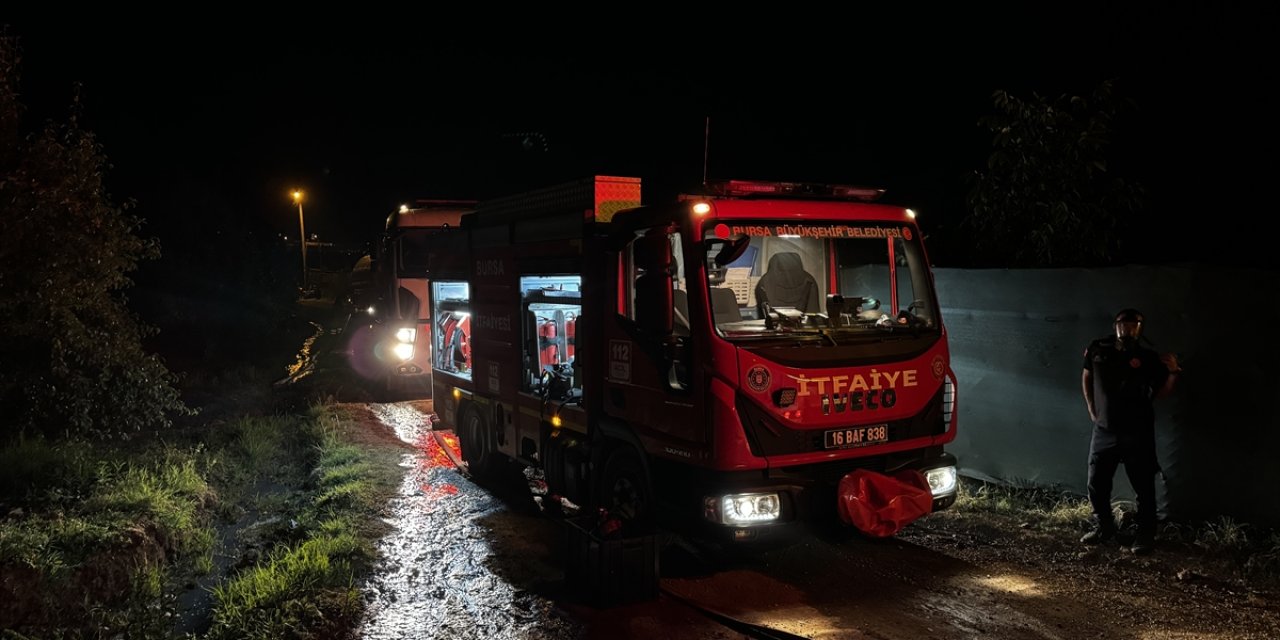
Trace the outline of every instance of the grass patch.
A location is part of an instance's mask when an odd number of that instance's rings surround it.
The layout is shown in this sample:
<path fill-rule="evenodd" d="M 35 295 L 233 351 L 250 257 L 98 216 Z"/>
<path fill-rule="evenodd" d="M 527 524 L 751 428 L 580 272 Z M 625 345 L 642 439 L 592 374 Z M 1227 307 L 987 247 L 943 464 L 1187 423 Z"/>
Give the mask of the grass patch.
<path fill-rule="evenodd" d="M 1087 498 L 1076 495 L 1056 487 L 1037 486 L 1024 482 L 1005 485 L 978 481 L 962 477 L 956 502 L 953 507 L 957 512 L 974 513 L 994 513 L 1031 519 L 1050 528 L 1078 529 L 1090 520 L 1092 510 Z"/>
<path fill-rule="evenodd" d="M 270 493 L 279 490 L 279 485 L 299 485 L 304 483 L 315 458 L 316 429 L 308 416 L 276 415 L 272 416 L 244 416 L 211 425 L 202 431 L 188 435 L 195 441 L 192 446 L 202 449 L 201 460 L 205 475 L 224 497 L 217 509 L 218 516 L 229 523 L 235 521 L 248 510 L 261 510 L 261 503 L 276 500 Z"/>
<path fill-rule="evenodd" d="M 1242 580 L 1255 585 L 1272 589 L 1280 588 L 1280 530 L 1238 522 L 1229 517 L 1222 517 L 1212 521 L 1189 523 L 1167 523 L 1162 527 L 1161 536 L 1166 539 L 1182 543 L 1198 551 L 1205 557 L 1230 567 Z"/>
<path fill-rule="evenodd" d="M 100 470 L 98 489 L 83 505 L 87 513 L 102 515 L 104 520 L 132 521 L 154 529 L 154 535 L 165 550 L 191 551 L 193 542 L 207 540 L 207 536 L 200 533 L 205 507 L 213 498 L 213 493 L 204 478 L 197 470 L 195 459 L 180 459 L 180 455 L 170 451 L 167 460 L 152 468 L 130 463 L 103 466 Z"/>
<path fill-rule="evenodd" d="M 1200 522 L 1164 522 L 1160 529 L 1160 539 L 1216 564 L 1218 568 L 1252 585 L 1267 588 L 1280 588 L 1280 531 L 1222 517 L 1215 520 Z M 989 516 L 1007 517 L 1034 524 L 1039 529 L 1054 533 L 1075 534 L 1092 526 L 1092 508 L 1086 497 L 1055 487 L 1037 486 L 1028 482 L 1001 484 L 961 478 L 959 495 L 952 509 L 954 516 L 978 521 Z M 1114 501 L 1113 507 L 1116 520 L 1123 526 L 1137 517 L 1132 502 Z"/>
<path fill-rule="evenodd" d="M 322 630 L 336 625 L 351 624 L 361 611 L 358 593 L 354 588 L 353 561 L 365 557 L 364 543 L 351 534 L 319 535 L 292 548 L 280 549 L 265 561 L 215 589 L 217 604 L 210 638 L 271 638 L 305 636 L 309 633 L 319 635 Z"/>
<path fill-rule="evenodd" d="M 215 588 L 214 623 L 210 638 L 336 637 L 349 632 L 363 609 L 355 587 L 374 560 L 373 543 L 382 532 L 372 525 L 395 487 L 396 471 L 373 463 L 370 451 L 347 441 L 348 424 L 335 408 L 314 404 L 308 414 L 305 447 L 310 449 L 314 467 L 308 474 L 305 494 L 295 497 L 302 505 L 294 511 L 297 526 L 289 528 L 289 538 L 278 538 L 276 548 L 255 564 Z"/>
<path fill-rule="evenodd" d="M 275 417 L 245 417 L 234 423 L 235 435 L 234 445 L 243 462 L 244 467 L 259 473 L 269 469 L 276 461 L 279 453 L 286 448 L 286 444 L 293 432 L 289 427 L 297 426 L 295 422 Z"/>
<path fill-rule="evenodd" d="M 24 505 L 11 509 L 0 523 L 0 628 L 12 628 L 55 637 L 82 635 L 124 625 L 138 631 L 128 611 L 151 604 L 161 594 L 172 561 L 190 560 L 192 566 L 207 565 L 214 537 L 207 518 L 207 508 L 216 496 L 200 472 L 197 459 L 189 453 L 164 445 L 126 450 L 109 448 L 99 443 L 72 441 L 57 444 L 36 440 L 12 443 L 1 454 L 6 499 Z"/>
<path fill-rule="evenodd" d="M 47 578 L 62 578 L 70 568 L 78 566 L 95 553 L 123 541 L 127 537 L 120 522 L 99 522 L 82 516 L 50 517 L 42 515 L 0 523 L 0 566 L 13 566 L 30 569 Z"/>
<path fill-rule="evenodd" d="M 191 578 L 215 572 L 214 553 L 219 537 L 212 525 L 215 515 L 230 516 L 256 507 L 257 487 L 295 487 L 307 483 L 324 437 L 311 415 L 295 416 L 243 417 L 165 434 L 176 442 L 105 443 L 82 441 L 52 442 L 36 438 L 17 440 L 0 449 L 0 627 L 40 637 L 111 636 L 152 637 L 155 626 L 139 627 L 139 620 L 168 624 L 159 604 Z M 264 494 L 281 510 L 294 506 L 270 492 Z"/>
<path fill-rule="evenodd" d="M 61 442 L 53 442 L 40 437 L 20 438 L 0 450 L 0 505 L 19 506 L 30 504 L 45 505 L 49 499 L 58 502 L 79 498 L 95 479 L 97 467 L 103 460 L 91 444 L 77 440 Z"/>

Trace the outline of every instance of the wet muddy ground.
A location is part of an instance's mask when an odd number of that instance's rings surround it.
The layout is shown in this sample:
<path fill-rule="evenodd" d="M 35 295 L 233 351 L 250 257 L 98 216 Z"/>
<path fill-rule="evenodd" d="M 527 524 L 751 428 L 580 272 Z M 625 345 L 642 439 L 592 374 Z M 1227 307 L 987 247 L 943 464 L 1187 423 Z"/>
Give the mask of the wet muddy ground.
<path fill-rule="evenodd" d="M 1028 639 L 1119 638 L 1280 638 L 1280 617 L 1274 603 L 1195 585 L 1182 585 L 1116 548 L 1083 551 L 1064 542 L 1057 551 L 1016 526 L 981 536 L 937 515 L 921 520 L 895 538 L 878 540 L 822 529 L 797 544 L 732 563 L 711 557 L 679 538 L 666 538 L 659 595 L 655 600 L 596 610 L 564 584 L 565 523 L 539 510 L 533 499 L 537 484 L 513 469 L 507 484 L 481 489 L 457 469 L 447 448 L 457 445 L 451 432 L 430 433 L 423 410 L 430 403 L 417 403 L 417 408 L 401 404 L 368 405 L 380 423 L 416 448 L 402 461 L 406 479 L 388 517 L 396 529 L 380 546 L 387 559 L 368 586 L 369 616 L 361 631 L 363 638 L 830 638 L 939 639 L 962 638 Z"/>
<path fill-rule="evenodd" d="M 414 448 L 400 462 L 405 471 L 399 494 L 388 508 L 387 522 L 394 530 L 378 544 L 382 559 L 378 572 L 364 588 L 368 610 L 359 637 L 371 639 L 428 638 L 565 638 L 577 635 L 573 623 L 556 614 L 553 602 L 510 583 L 488 566 L 493 555 L 491 535 L 480 523 L 506 510 L 501 501 L 461 476 L 445 448 L 458 446 L 451 432 L 433 438 L 427 415 L 409 404 L 372 404 L 369 408 L 381 423 Z"/>
<path fill-rule="evenodd" d="M 1146 640 L 1280 638 L 1280 609 L 1275 596 L 1194 570 L 1194 559 L 1176 549 L 1162 548 L 1153 556 L 1139 559 L 1117 548 L 1082 549 L 1074 539 L 1025 527 L 1012 520 L 946 512 L 926 517 L 891 538 L 874 540 L 845 532 L 817 528 L 797 544 L 731 563 L 705 554 L 677 536 L 663 537 L 660 591 L 655 599 L 603 609 L 592 608 L 564 579 L 566 528 L 563 520 L 541 511 L 536 500 L 538 481 L 523 469 L 509 469 L 505 480 L 481 488 L 457 468 L 454 434 L 430 430 L 430 400 L 416 402 L 352 404 L 353 409 L 369 411 L 368 428 L 384 430 L 409 446 L 400 462 L 404 480 L 385 517 L 392 530 L 381 542 L 382 563 L 363 589 L 368 607 L 359 632 L 361 638 L 659 638 L 667 640 L 702 638 L 1058 639 L 1107 638 Z"/>

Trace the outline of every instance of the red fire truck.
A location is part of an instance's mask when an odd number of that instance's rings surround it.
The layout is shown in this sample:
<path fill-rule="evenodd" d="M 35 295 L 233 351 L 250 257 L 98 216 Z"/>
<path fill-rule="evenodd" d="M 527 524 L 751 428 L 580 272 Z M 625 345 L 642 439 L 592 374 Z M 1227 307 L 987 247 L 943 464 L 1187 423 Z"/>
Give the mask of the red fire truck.
<path fill-rule="evenodd" d="M 942 446 L 956 437 L 955 382 L 926 252 L 911 210 L 871 203 L 882 191 L 851 187 L 740 181 L 720 183 L 670 204 L 641 206 L 639 178 L 599 177 L 483 203 L 462 219 L 462 237 L 447 238 L 452 266 L 435 269 L 432 296 L 438 338 L 449 320 L 460 344 L 450 357 L 436 350 L 433 392 L 438 414 L 458 433 L 463 456 L 475 476 L 484 477 L 502 456 L 544 469 L 549 492 L 629 518 L 699 523 L 702 535 L 733 542 L 761 541 L 790 533 L 797 524 L 835 514 L 839 481 L 858 469 L 883 474 L 918 470 L 926 508 L 945 508 L 956 499 L 956 461 Z"/>
<path fill-rule="evenodd" d="M 462 214 L 474 209 L 475 201 L 447 200 L 418 200 L 413 207 L 405 205 L 389 215 L 372 264 L 373 299 L 365 310 L 369 317 L 369 331 L 360 337 L 361 344 L 353 350 L 364 360 L 358 367 L 369 375 L 382 378 L 389 390 L 420 388 L 429 392 L 432 333 L 428 291 L 431 276 L 429 260 L 432 252 L 428 248 L 432 237 L 458 228 Z"/>

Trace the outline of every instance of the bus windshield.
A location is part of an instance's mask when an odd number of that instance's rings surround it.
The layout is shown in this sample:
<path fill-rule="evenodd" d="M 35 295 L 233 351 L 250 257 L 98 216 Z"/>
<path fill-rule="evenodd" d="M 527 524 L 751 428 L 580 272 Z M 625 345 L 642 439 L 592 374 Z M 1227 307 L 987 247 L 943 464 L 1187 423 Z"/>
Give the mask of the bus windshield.
<path fill-rule="evenodd" d="M 418 228 L 406 228 L 401 232 L 396 240 L 398 245 L 397 254 L 398 258 L 397 271 L 397 277 L 424 277 L 429 271 L 428 257 L 430 253 L 428 242 L 430 237 L 440 232 L 442 228 L 424 227 Z"/>
<path fill-rule="evenodd" d="M 752 222 L 748 224 L 718 224 L 703 236 L 711 307 L 717 333 L 730 340 L 763 338 L 807 332 L 841 338 L 901 331 L 938 332 L 940 327 L 930 273 L 917 231 L 901 224 L 866 222 L 832 222 L 796 224 L 789 222 Z"/>

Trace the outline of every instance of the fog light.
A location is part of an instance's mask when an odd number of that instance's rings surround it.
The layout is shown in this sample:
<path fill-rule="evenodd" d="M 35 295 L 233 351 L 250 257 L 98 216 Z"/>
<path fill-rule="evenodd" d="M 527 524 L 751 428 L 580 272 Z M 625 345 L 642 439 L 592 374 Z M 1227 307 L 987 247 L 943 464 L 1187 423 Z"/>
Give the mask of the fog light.
<path fill-rule="evenodd" d="M 925 476 L 934 497 L 938 497 L 950 494 L 956 492 L 957 482 L 957 474 L 956 467 L 952 466 L 947 466 L 926 471 Z"/>

